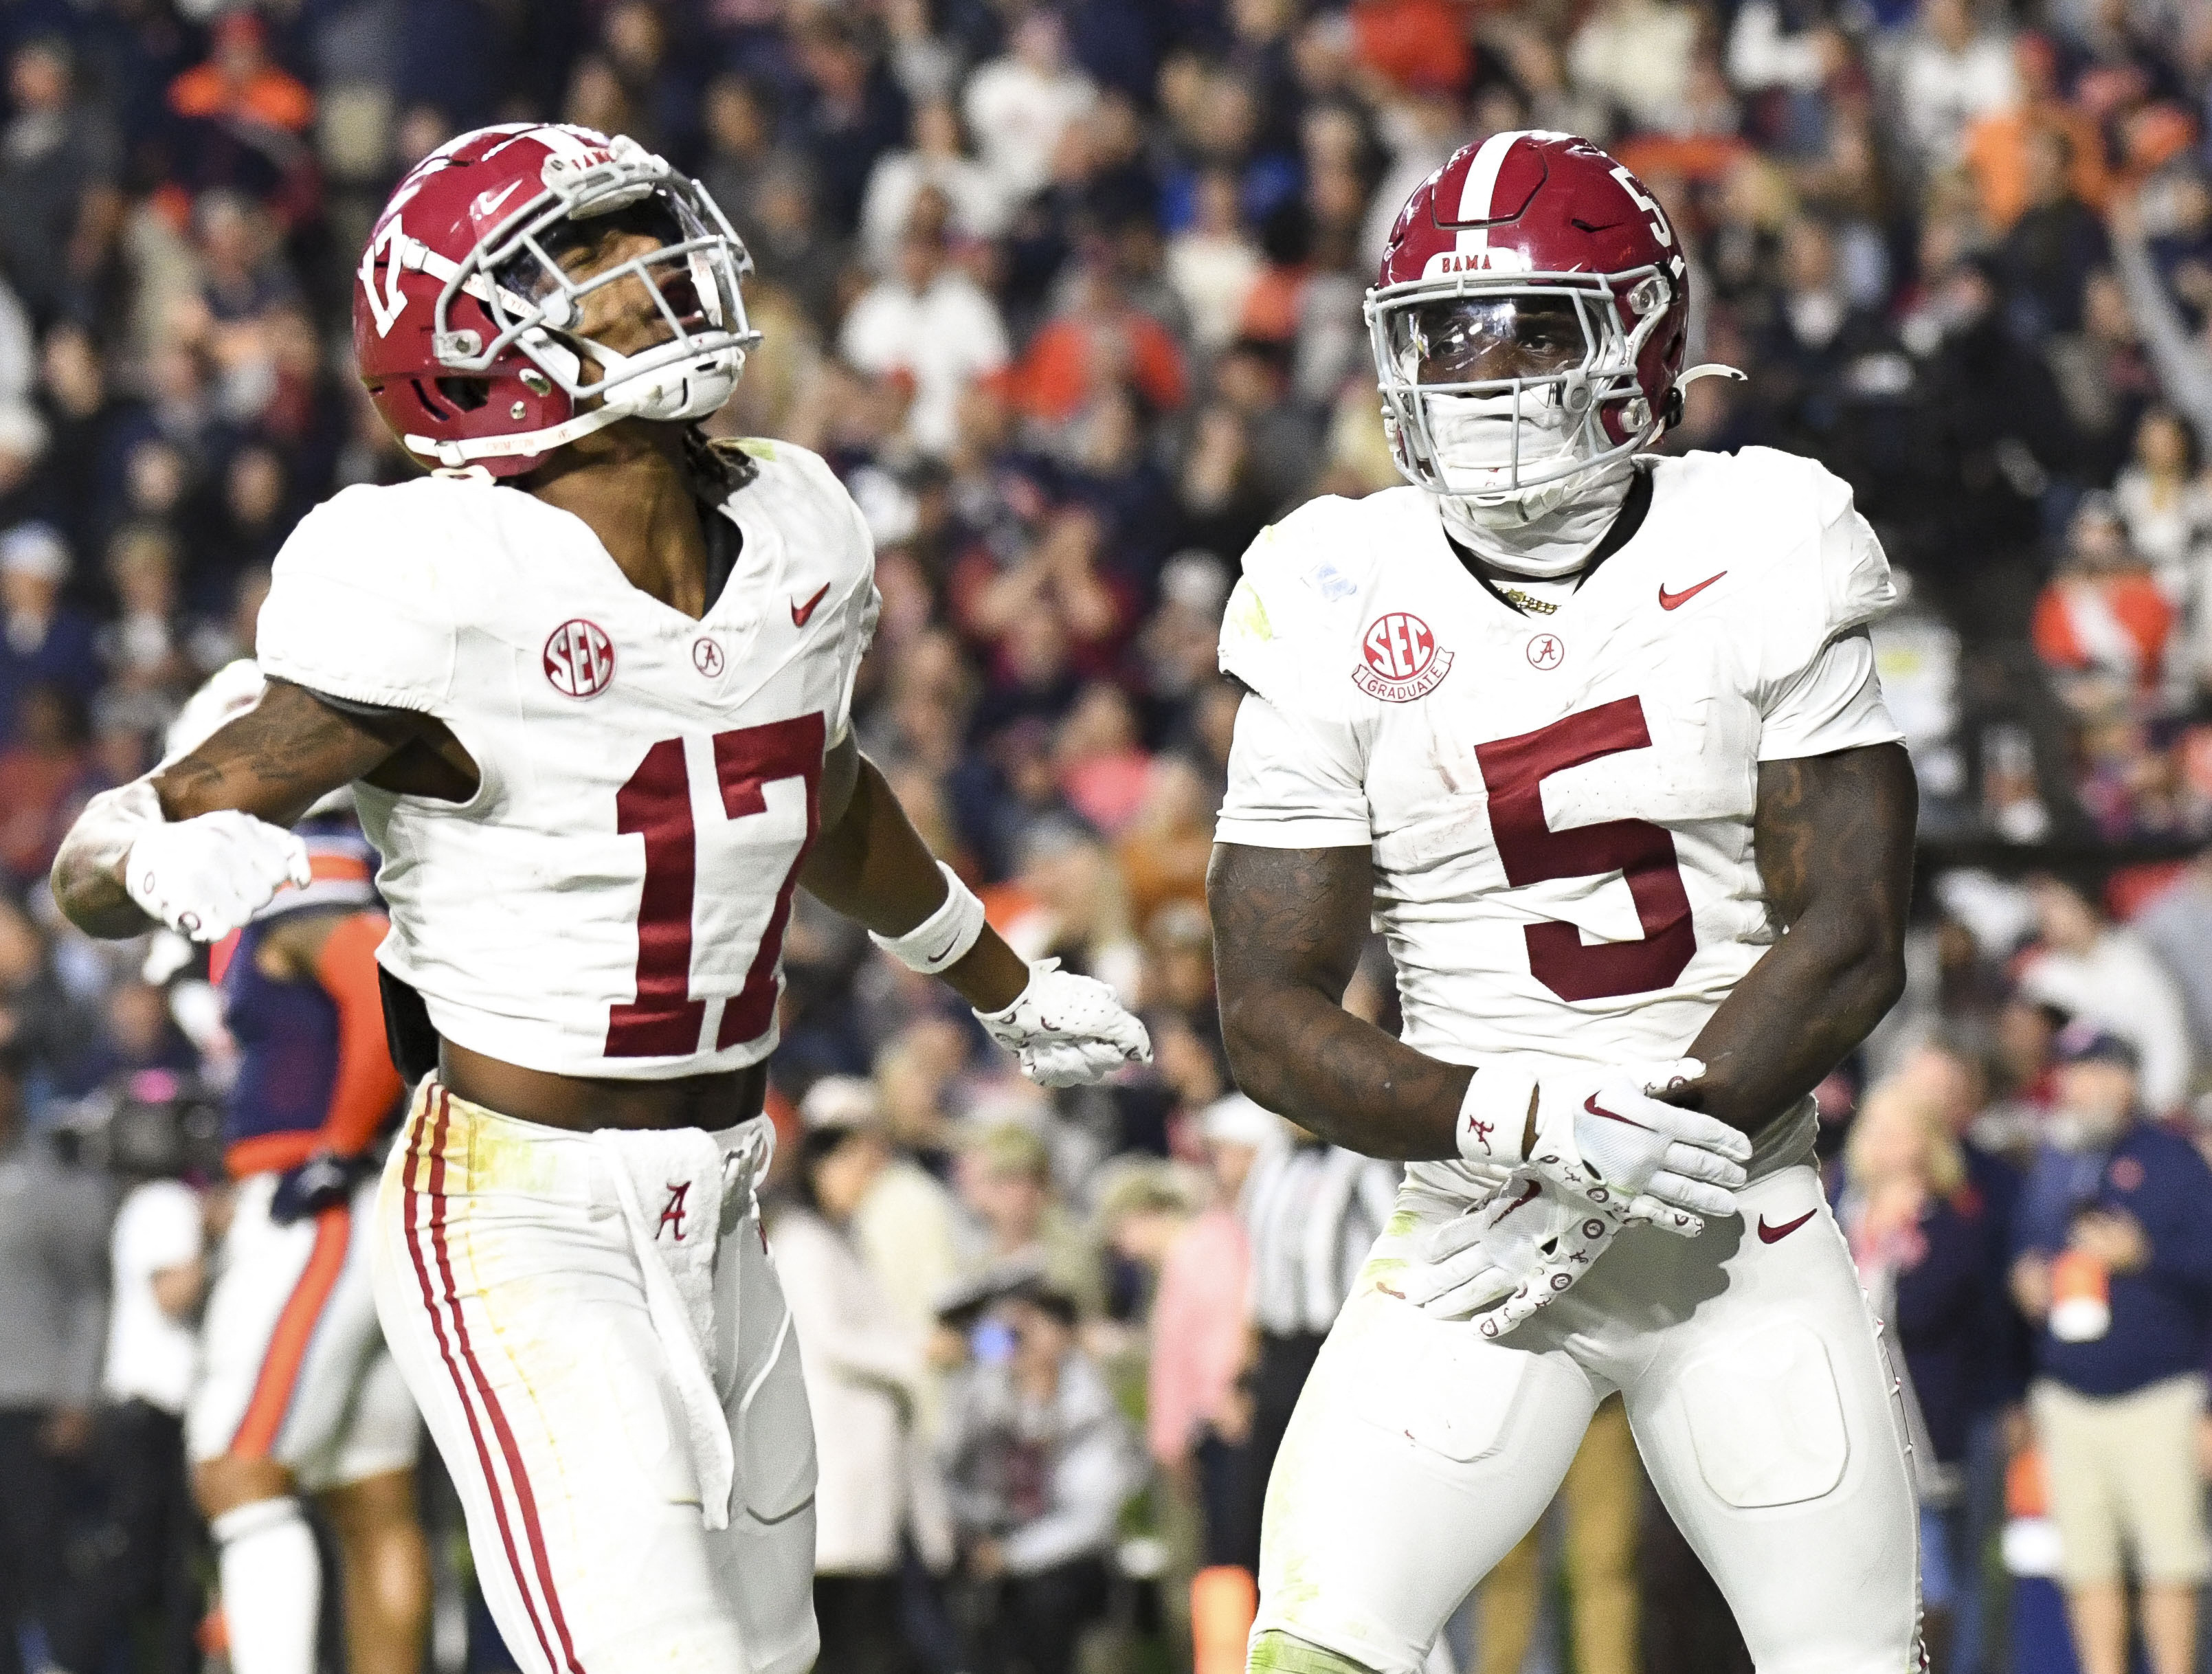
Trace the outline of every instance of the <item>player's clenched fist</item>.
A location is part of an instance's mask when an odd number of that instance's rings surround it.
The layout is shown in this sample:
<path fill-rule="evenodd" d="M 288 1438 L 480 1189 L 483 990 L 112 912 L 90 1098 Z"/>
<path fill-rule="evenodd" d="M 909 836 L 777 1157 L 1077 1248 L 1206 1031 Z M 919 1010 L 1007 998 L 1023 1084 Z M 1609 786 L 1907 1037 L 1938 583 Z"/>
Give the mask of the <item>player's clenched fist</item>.
<path fill-rule="evenodd" d="M 306 886 L 313 879 L 302 840 L 291 832 L 240 812 L 223 809 L 180 822 L 154 824 L 134 838 L 125 859 L 123 881 L 131 898 L 149 916 L 198 941 L 215 941 L 245 924 L 288 883 Z"/>
<path fill-rule="evenodd" d="M 1029 983 L 1016 1000 L 1000 1011 L 975 1014 L 992 1038 L 1015 1055 L 1024 1073 L 1043 1086 L 1059 1087 L 1096 1081 L 1127 1062 L 1151 1061 L 1151 1044 L 1143 1023 L 1121 1004 L 1110 987 L 1093 978 L 1061 971 L 1057 958 L 1034 962 Z"/>
<path fill-rule="evenodd" d="M 1462 1104 L 1458 1133 L 1461 1154 L 1470 1160 L 1528 1171 L 1630 1221 L 1648 1222 L 1690 1238 L 1702 1231 L 1705 1220 L 1735 1214 L 1734 1191 L 1746 1184 L 1752 1148 L 1748 1136 L 1707 1116 L 1662 1102 L 1645 1089 L 1662 1091 L 1703 1074 L 1703 1065 L 1686 1059 L 1656 1070 L 1545 1064 L 1535 1069 L 1508 1059 L 1477 1069 Z"/>

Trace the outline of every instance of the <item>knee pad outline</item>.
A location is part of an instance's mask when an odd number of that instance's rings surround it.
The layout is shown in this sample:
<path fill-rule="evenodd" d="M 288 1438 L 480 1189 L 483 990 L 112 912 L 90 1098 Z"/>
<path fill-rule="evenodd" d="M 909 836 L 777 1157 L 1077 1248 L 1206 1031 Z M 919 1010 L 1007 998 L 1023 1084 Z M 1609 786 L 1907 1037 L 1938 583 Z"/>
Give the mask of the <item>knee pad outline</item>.
<path fill-rule="evenodd" d="M 1366 1665 L 1277 1629 L 1270 1629 L 1258 1635 L 1252 1646 L 1247 1665 L 1247 1674 L 1377 1674 Z"/>

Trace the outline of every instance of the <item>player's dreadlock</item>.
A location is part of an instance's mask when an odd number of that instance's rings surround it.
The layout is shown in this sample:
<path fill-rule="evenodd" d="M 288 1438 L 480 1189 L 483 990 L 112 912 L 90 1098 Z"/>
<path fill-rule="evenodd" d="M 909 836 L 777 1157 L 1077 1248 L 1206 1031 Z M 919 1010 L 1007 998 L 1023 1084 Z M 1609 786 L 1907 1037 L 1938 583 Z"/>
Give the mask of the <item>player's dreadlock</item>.
<path fill-rule="evenodd" d="M 683 440 L 684 463 L 692 480 L 695 496 L 708 504 L 718 505 L 750 484 L 758 472 L 758 462 L 733 439 L 710 439 L 699 424 L 686 427 Z"/>

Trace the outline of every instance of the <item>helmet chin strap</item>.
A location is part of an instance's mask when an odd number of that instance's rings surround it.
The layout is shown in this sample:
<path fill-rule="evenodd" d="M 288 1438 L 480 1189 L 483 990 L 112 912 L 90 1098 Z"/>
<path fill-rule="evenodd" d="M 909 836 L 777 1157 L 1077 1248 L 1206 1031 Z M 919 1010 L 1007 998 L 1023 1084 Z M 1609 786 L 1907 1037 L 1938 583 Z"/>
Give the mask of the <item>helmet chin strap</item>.
<path fill-rule="evenodd" d="M 747 355 L 743 346 L 731 345 L 713 356 L 715 364 L 702 372 L 699 361 L 684 361 L 643 375 L 623 373 L 631 358 L 593 345 L 594 358 L 616 363 L 605 368 L 599 387 L 610 389 L 599 405 L 559 424 L 526 433 L 447 441 L 410 434 L 403 439 L 410 450 L 453 469 L 480 459 L 538 454 L 573 442 L 625 418 L 640 417 L 656 422 L 688 422 L 708 417 L 728 401 L 741 375 Z"/>
<path fill-rule="evenodd" d="M 1579 570 L 1611 527 L 1634 480 L 1634 459 L 1626 454 L 1616 460 L 1506 496 L 1437 496 L 1441 514 L 1449 533 L 1483 560 L 1509 573 L 1533 580 L 1559 580 Z"/>

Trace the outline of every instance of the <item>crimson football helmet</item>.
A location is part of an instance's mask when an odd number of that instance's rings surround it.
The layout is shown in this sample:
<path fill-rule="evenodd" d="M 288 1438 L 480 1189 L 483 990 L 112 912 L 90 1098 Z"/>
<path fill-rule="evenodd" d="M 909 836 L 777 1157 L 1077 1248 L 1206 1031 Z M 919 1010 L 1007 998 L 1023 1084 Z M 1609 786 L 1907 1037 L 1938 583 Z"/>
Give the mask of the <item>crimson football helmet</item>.
<path fill-rule="evenodd" d="M 1653 441 L 1680 417 L 1680 388 L 1690 378 L 1730 368 L 1683 368 L 1689 312 L 1687 264 L 1664 210 L 1629 170 L 1586 140 L 1555 131 L 1512 130 L 1462 149 L 1415 190 L 1396 219 L 1365 310 L 1394 455 L 1408 480 L 1443 496 L 1541 513 Z"/>
<path fill-rule="evenodd" d="M 381 213 L 360 263 L 354 295 L 354 339 L 361 374 L 380 415 L 412 454 L 446 468 L 478 466 L 495 477 L 520 473 L 551 450 L 626 417 L 679 422 L 705 417 L 726 401 L 759 335 L 749 327 L 739 289 L 750 259 L 709 193 L 635 141 L 568 125 L 516 124 L 477 129 L 426 156 L 401 182 Z M 634 278 L 645 287 L 669 330 L 665 342 L 625 356 L 577 331 L 588 293 Z M 561 265 L 605 227 L 653 235 L 659 247 L 577 280 Z"/>

